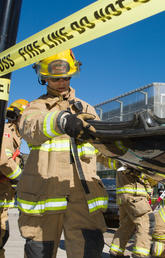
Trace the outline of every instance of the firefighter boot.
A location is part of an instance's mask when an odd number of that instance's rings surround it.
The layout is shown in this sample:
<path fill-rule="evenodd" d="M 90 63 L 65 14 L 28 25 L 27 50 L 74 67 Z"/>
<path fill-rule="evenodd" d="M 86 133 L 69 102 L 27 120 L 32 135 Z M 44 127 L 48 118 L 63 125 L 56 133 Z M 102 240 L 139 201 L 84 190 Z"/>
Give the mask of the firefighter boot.
<path fill-rule="evenodd" d="M 130 258 L 130 256 L 129 255 L 123 256 L 125 255 L 115 255 L 111 253 L 110 254 L 110 258 Z"/>
<path fill-rule="evenodd" d="M 131 256 L 134 258 L 154 258 L 156 257 L 151 255 L 143 256 L 139 256 L 135 255 L 137 256 L 133 255 Z"/>
<path fill-rule="evenodd" d="M 5 250 L 2 248 L 0 248 L 0 258 L 5 258 Z"/>

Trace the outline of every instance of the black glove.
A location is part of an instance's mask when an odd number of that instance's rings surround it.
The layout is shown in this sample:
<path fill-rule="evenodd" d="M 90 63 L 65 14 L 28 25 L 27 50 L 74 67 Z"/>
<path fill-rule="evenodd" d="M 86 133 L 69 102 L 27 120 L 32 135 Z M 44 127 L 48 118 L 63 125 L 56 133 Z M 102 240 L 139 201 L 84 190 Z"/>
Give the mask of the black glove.
<path fill-rule="evenodd" d="M 62 117 L 63 121 L 62 122 L 64 132 L 70 136 L 76 138 L 80 138 L 84 140 L 91 138 L 90 132 L 95 132 L 95 130 L 93 126 L 92 126 L 84 120 L 94 119 L 95 117 L 94 115 L 85 113 L 79 114 L 72 114 L 66 113 L 66 115 Z"/>
<path fill-rule="evenodd" d="M 25 166 L 23 156 L 21 155 L 19 155 L 20 160 L 19 165 L 20 168 L 23 169 L 24 169 L 24 164 Z"/>
<path fill-rule="evenodd" d="M 12 188 L 16 189 L 16 188 L 21 176 L 21 173 L 17 178 L 13 179 L 10 180 L 10 181 Z"/>

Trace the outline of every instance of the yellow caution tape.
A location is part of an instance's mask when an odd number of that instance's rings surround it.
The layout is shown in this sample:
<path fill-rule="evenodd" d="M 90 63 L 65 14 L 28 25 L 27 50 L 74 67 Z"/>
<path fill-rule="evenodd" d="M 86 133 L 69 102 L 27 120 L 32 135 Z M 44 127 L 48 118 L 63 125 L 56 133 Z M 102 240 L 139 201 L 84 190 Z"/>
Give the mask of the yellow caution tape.
<path fill-rule="evenodd" d="M 3 100 L 8 101 L 9 97 L 10 83 L 10 79 L 0 78 L 0 100 Z"/>
<path fill-rule="evenodd" d="M 69 16 L 34 35 L 26 39 L 12 47 L 4 51 L 0 55 L 0 76 L 4 75 L 13 71 L 31 64 L 41 60 L 54 54 L 77 46 L 112 32 L 129 25 L 151 16 L 161 12 L 165 10 L 165 0 L 101 0 L 94 3 Z"/>

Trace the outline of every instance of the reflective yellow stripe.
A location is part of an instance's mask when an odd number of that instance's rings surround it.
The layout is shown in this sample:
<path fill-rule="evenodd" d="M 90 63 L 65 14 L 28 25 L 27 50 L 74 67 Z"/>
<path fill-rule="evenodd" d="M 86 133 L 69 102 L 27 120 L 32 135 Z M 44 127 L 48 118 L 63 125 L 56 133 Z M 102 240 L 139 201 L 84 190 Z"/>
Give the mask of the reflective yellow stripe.
<path fill-rule="evenodd" d="M 125 153 L 126 151 L 127 153 L 128 148 L 127 148 L 123 145 L 122 141 L 115 141 L 115 144 L 117 148 L 121 150 L 121 151 Z"/>
<path fill-rule="evenodd" d="M 153 172 L 154 173 L 157 175 L 159 175 L 161 177 L 165 178 L 165 175 L 163 174 L 162 174 L 155 172 L 157 173 Z"/>
<path fill-rule="evenodd" d="M 20 167 L 18 165 L 15 170 L 11 173 L 8 175 L 7 176 L 8 178 L 13 179 L 17 178 L 21 173 L 22 171 Z"/>
<path fill-rule="evenodd" d="M 122 254 L 120 255 L 124 254 L 124 249 L 119 247 L 119 246 L 112 243 L 110 246 L 110 251 L 112 251 L 118 254 Z"/>
<path fill-rule="evenodd" d="M 43 145 L 37 146 L 29 145 L 29 148 L 32 150 L 38 150 L 50 152 L 53 151 L 59 152 L 62 151 L 62 152 L 65 151 L 69 152 L 70 150 L 70 143 L 69 139 L 64 140 L 60 140 L 52 139 L 53 140 L 49 140 L 42 144 Z M 78 145 L 77 147 L 78 151 L 78 155 L 80 156 L 87 155 L 94 155 L 96 154 L 96 150 L 93 146 L 88 143 L 86 144 Z"/>
<path fill-rule="evenodd" d="M 139 178 L 144 179 L 146 178 L 145 174 L 143 173 L 140 174 L 142 175 L 138 175 Z"/>
<path fill-rule="evenodd" d="M 113 159 L 109 158 L 108 160 L 108 164 L 110 169 L 114 169 L 117 170 L 117 166 L 116 165 L 117 161 Z"/>
<path fill-rule="evenodd" d="M 89 211 L 90 213 L 103 208 L 104 209 L 106 209 L 108 206 L 108 198 L 106 197 L 98 197 L 91 200 L 88 200 L 88 205 Z"/>
<path fill-rule="evenodd" d="M 161 256 L 162 252 L 163 254 L 164 248 L 164 244 L 160 242 L 155 242 L 155 246 L 154 255 L 159 256 Z M 156 253 L 155 251 L 156 249 Z"/>
<path fill-rule="evenodd" d="M 132 189 L 134 188 L 128 187 L 120 187 L 122 188 L 117 188 L 116 190 L 116 194 L 120 194 L 127 193 L 134 194 L 138 195 L 138 194 L 146 196 L 147 194 L 146 190 L 142 188 Z"/>
<path fill-rule="evenodd" d="M 19 197 L 17 200 L 17 202 L 18 208 L 22 211 L 29 214 L 39 214 L 43 213 L 47 211 L 54 211 L 65 210 L 67 207 L 67 202 L 66 198 L 56 198 L 48 199 L 40 201 L 32 202 L 20 199 Z"/>
<path fill-rule="evenodd" d="M 51 139 L 53 140 L 49 140 L 44 143 L 43 144 L 39 146 L 35 146 L 29 145 L 29 148 L 32 150 L 38 150 L 50 152 L 53 151 L 70 151 L 70 144 L 69 140 L 59 140 Z"/>
<path fill-rule="evenodd" d="M 150 250 L 148 249 L 137 247 L 133 247 L 133 253 L 142 255 L 143 256 L 148 256 L 150 252 Z"/>
<path fill-rule="evenodd" d="M 165 235 L 159 235 L 153 234 L 152 237 L 157 240 L 165 240 Z"/>
<path fill-rule="evenodd" d="M 165 212 L 163 208 L 162 207 L 159 209 L 159 213 L 161 217 L 165 224 Z"/>
<path fill-rule="evenodd" d="M 52 138 L 56 136 L 62 135 L 58 133 L 54 130 L 54 118 L 57 112 L 57 111 L 55 112 L 49 112 L 45 117 L 43 125 L 43 132 L 47 137 Z"/>
<path fill-rule="evenodd" d="M 0 200 L 0 207 L 4 207 L 8 208 L 15 207 L 15 206 L 14 202 L 15 204 L 14 200 Z"/>
<path fill-rule="evenodd" d="M 152 193 L 152 189 L 150 188 L 146 188 L 147 193 Z"/>
<path fill-rule="evenodd" d="M 79 156 L 83 156 L 84 154 L 89 155 L 94 155 L 98 152 L 96 150 L 91 144 L 87 143 L 86 144 L 78 145 L 77 147 Z"/>

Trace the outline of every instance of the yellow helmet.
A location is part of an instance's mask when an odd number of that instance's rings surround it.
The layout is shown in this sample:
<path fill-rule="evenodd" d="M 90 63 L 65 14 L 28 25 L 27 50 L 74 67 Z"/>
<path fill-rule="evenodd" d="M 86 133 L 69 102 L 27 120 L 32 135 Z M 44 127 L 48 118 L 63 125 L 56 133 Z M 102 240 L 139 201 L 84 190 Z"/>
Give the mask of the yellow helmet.
<path fill-rule="evenodd" d="M 69 49 L 42 60 L 37 63 L 35 63 L 33 67 L 41 80 L 43 80 L 50 77 L 71 77 L 77 74 L 79 71 L 80 62 L 76 60 L 72 51 L 72 50 Z"/>
<path fill-rule="evenodd" d="M 11 120 L 13 121 L 17 119 L 20 114 L 21 116 L 24 110 L 28 104 L 29 102 L 27 100 L 23 99 L 19 99 L 17 100 L 16 100 L 12 103 L 10 105 L 7 109 L 7 113 L 6 115 L 7 119 Z"/>
<path fill-rule="evenodd" d="M 20 110 L 20 114 L 22 114 L 28 103 L 28 101 L 24 99 L 19 99 L 15 101 L 11 104 L 10 105 L 7 109 L 7 110 L 14 111 L 14 108 L 16 108 Z"/>

